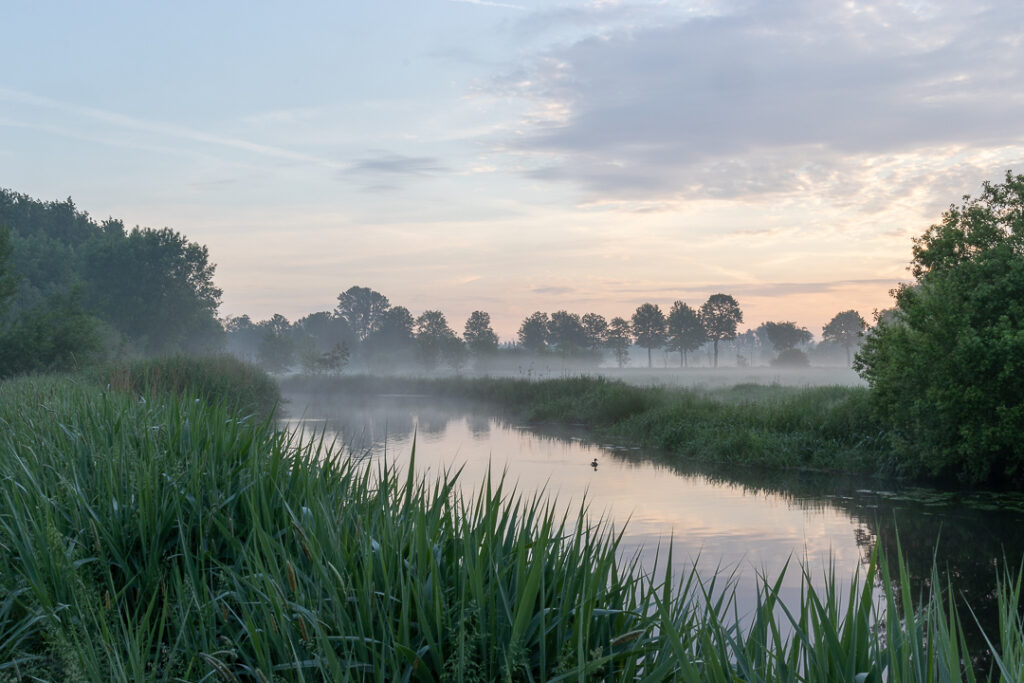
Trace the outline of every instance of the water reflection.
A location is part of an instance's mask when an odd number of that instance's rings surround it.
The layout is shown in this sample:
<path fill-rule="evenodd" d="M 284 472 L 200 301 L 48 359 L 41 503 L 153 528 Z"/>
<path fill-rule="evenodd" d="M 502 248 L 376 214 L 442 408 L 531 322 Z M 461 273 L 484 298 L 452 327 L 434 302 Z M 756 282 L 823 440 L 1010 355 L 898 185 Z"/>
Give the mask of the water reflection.
<path fill-rule="evenodd" d="M 540 491 L 556 496 L 557 504 L 571 508 L 587 501 L 590 516 L 602 517 L 618 528 L 628 521 L 621 549 L 628 555 L 636 553 L 649 569 L 672 541 L 676 569 L 686 571 L 695 561 L 705 577 L 718 570 L 734 574 L 741 601 L 754 599 L 758 573 L 774 576 L 792 559 L 802 560 L 817 577 L 834 568 L 836 578 L 844 583 L 866 561 L 876 541 L 889 556 L 896 557 L 897 537 L 911 573 L 915 593 L 928 586 L 933 559 L 950 574 L 983 623 L 996 623 L 993 588 L 1004 557 L 1015 567 L 1024 552 L 1024 500 L 1010 496 L 1000 500 L 942 493 L 919 488 L 883 489 L 877 481 L 862 478 L 694 465 L 657 452 L 588 441 L 584 433 L 563 428 L 527 428 L 504 421 L 477 407 L 432 398 L 395 396 L 331 399 L 290 396 L 290 407 L 300 428 L 329 431 L 355 453 L 387 454 L 389 462 L 407 463 L 415 436 L 417 469 L 427 474 L 462 465 L 461 485 L 469 493 L 475 492 L 489 471 L 502 473 L 525 495 Z M 784 583 L 783 599 L 798 600 L 801 576 L 792 570 Z"/>

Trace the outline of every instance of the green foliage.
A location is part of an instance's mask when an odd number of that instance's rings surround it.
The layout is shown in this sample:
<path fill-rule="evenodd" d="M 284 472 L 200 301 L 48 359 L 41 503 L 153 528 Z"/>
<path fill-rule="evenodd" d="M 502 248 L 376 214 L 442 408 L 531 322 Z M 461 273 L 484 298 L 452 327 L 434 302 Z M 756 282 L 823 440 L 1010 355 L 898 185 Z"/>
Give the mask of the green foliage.
<path fill-rule="evenodd" d="M 198 399 L 209 405 L 222 405 L 233 411 L 246 415 L 254 414 L 261 419 L 270 418 L 281 399 L 278 386 L 263 370 L 229 355 L 200 357 L 179 355 L 143 360 L 113 362 L 91 371 L 90 376 L 109 388 L 149 400 L 159 400 L 161 396 L 173 396 L 189 399 Z"/>
<path fill-rule="evenodd" d="M 338 305 L 335 313 L 341 318 L 345 320 L 357 339 L 361 342 L 380 329 L 385 315 L 391 307 L 388 298 L 379 292 L 365 287 L 355 286 L 338 295 Z"/>
<path fill-rule="evenodd" d="M 0 291 L 10 264 L 21 275 L 17 293 L 10 299 L 12 320 L 28 313 L 38 322 L 40 307 L 62 300 L 79 299 L 84 312 L 103 321 L 110 336 L 131 349 L 150 353 L 174 350 L 208 350 L 220 348 L 222 331 L 215 317 L 221 293 L 213 284 L 214 265 L 209 263 L 207 249 L 168 229 L 135 228 L 127 232 L 120 221 L 110 219 L 98 224 L 86 213 L 78 211 L 71 199 L 61 202 L 43 202 L 0 188 L 0 222 L 11 229 L 11 263 L 2 265 Z M 75 355 L 85 355 L 85 349 L 79 349 Z"/>
<path fill-rule="evenodd" d="M 0 318 L 3 314 L 8 301 L 14 294 L 17 288 L 18 276 L 10 259 L 12 249 L 10 231 L 0 223 Z"/>
<path fill-rule="evenodd" d="M 779 597 L 786 576 L 762 577 L 752 611 L 740 616 L 735 585 L 726 577 L 701 578 L 694 569 L 678 577 L 647 575 L 634 559 L 620 559 L 619 536 L 582 514 L 560 515 L 540 499 L 524 500 L 489 478 L 472 497 L 462 496 L 454 475 L 427 482 L 389 468 L 363 467 L 315 439 L 303 442 L 207 402 L 154 390 L 143 399 L 89 382 L 45 378 L 0 384 L 0 675 L 26 680 L 410 680 L 847 681 L 975 681 L 959 613 L 963 606 L 933 573 L 933 592 L 915 601 L 902 562 L 873 556 L 864 576 L 845 586 L 804 572 L 800 599 L 787 605 Z M 1019 617 L 1020 576 L 1008 576 L 996 586 L 1002 625 L 990 636 L 996 662 L 992 680 L 1016 680 L 1024 649 Z M 493 386 L 519 392 L 518 384 Z"/>
<path fill-rule="evenodd" d="M 630 322 L 620 317 L 615 317 L 610 321 L 606 342 L 607 347 L 612 350 L 618 366 L 620 368 L 624 367 L 629 361 L 629 349 L 632 343 L 632 330 Z"/>
<path fill-rule="evenodd" d="M 1024 211 L 1024 176 L 1008 176 L 1005 186 L 985 184 L 982 196 L 946 211 L 940 224 L 931 227 L 914 246 L 914 268 L 918 281 L 895 290 L 896 309 L 888 320 L 880 320 L 857 355 L 855 366 L 869 383 L 877 408 L 889 427 L 902 469 L 908 473 L 957 478 L 967 484 L 1024 482 L 1024 446 L 1019 436 L 1024 430 L 1024 236 L 1021 216 Z"/>
<path fill-rule="evenodd" d="M 84 313 L 76 289 L 66 295 L 54 294 L 35 307 L 22 311 L 8 324 L 0 326 L 0 377 L 44 371 L 67 370 L 90 364 L 102 357 L 101 325 L 95 318 Z"/>

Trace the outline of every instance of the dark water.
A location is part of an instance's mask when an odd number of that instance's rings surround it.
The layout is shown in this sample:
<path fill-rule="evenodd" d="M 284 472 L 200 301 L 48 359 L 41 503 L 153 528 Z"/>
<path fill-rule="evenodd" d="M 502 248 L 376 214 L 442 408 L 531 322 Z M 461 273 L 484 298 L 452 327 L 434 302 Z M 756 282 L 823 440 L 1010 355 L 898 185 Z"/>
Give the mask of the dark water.
<path fill-rule="evenodd" d="M 795 562 L 806 565 L 813 581 L 831 570 L 843 586 L 865 565 L 875 543 L 895 559 L 898 539 L 916 591 L 927 590 L 933 561 L 953 578 L 955 590 L 963 594 L 982 623 L 994 624 L 996 577 L 1006 565 L 1017 568 L 1024 553 L 1024 496 L 1001 494 L 954 494 L 860 478 L 699 466 L 659 452 L 589 441 L 584 433 L 565 429 L 527 427 L 503 420 L 485 409 L 426 397 L 390 396 L 338 399 L 289 395 L 290 426 L 310 431 L 324 429 L 360 457 L 406 464 L 416 439 L 416 470 L 426 475 L 461 465 L 461 486 L 469 493 L 476 491 L 489 471 L 504 475 L 525 496 L 540 491 L 555 497 L 559 505 L 578 508 L 585 499 L 590 518 L 602 517 L 617 528 L 627 525 L 621 549 L 627 557 L 637 552 L 646 568 L 653 568 L 656 555 L 672 543 L 674 569 L 685 574 L 695 564 L 703 578 L 721 572 L 734 578 L 741 606 L 754 597 L 759 574 L 775 578 L 789 562 L 782 598 L 797 601 L 802 579 Z"/>

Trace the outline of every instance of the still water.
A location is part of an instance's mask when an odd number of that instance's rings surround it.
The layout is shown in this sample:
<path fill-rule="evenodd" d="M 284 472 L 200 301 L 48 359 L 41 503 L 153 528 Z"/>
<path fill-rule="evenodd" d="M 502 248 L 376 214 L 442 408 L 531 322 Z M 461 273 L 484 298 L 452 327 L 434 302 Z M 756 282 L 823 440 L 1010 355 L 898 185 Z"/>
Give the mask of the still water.
<path fill-rule="evenodd" d="M 831 570 L 842 586 L 863 568 L 875 543 L 895 558 L 898 537 L 916 589 L 925 587 L 934 560 L 955 579 L 955 584 L 984 623 L 992 613 L 997 573 L 1007 564 L 1017 567 L 1024 551 L 1024 497 L 993 494 L 962 495 L 865 479 L 799 473 L 707 468 L 662 453 L 592 440 L 580 431 L 520 425 L 503 419 L 485 408 L 420 396 L 333 397 L 290 395 L 286 426 L 308 432 L 324 431 L 354 455 L 371 463 L 386 461 L 401 468 L 409 462 L 415 441 L 415 469 L 427 477 L 461 466 L 460 484 L 468 495 L 478 490 L 490 471 L 527 497 L 539 492 L 574 511 L 585 502 L 590 519 L 602 518 L 617 530 L 626 527 L 620 551 L 625 558 L 638 554 L 644 567 L 652 571 L 671 543 L 674 572 L 686 574 L 694 565 L 705 580 L 718 573 L 734 580 L 742 612 L 754 599 L 759 576 L 777 577 L 788 564 L 782 599 L 795 602 L 799 598 L 802 563 L 816 584 Z"/>

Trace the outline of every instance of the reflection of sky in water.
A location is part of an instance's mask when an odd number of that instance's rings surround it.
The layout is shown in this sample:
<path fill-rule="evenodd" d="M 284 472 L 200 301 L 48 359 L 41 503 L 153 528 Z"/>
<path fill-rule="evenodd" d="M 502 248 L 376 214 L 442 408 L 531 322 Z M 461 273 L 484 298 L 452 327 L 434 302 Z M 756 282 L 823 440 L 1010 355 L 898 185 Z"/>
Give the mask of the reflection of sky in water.
<path fill-rule="evenodd" d="M 856 544 L 857 523 L 842 511 L 826 506 L 803 506 L 774 493 L 750 493 L 741 486 L 708 479 L 699 475 L 682 475 L 663 466 L 638 459 L 635 449 L 610 450 L 575 439 L 555 438 L 507 424 L 488 416 L 456 414 L 427 405 L 407 404 L 404 409 L 381 412 L 371 405 L 348 404 L 331 409 L 304 410 L 305 416 L 328 415 L 326 421 L 312 420 L 303 426 L 330 430 L 357 453 L 369 451 L 374 461 L 384 457 L 400 466 L 407 462 L 416 436 L 416 470 L 428 476 L 462 465 L 461 483 L 465 493 L 474 494 L 489 472 L 507 472 L 507 482 L 527 497 L 540 490 L 554 496 L 560 509 L 576 507 L 585 499 L 592 519 L 603 517 L 619 527 L 628 520 L 621 547 L 625 557 L 640 551 L 644 565 L 651 569 L 660 543 L 663 557 L 668 538 L 674 538 L 674 565 L 685 572 L 698 557 L 702 575 L 708 576 L 719 566 L 727 573 L 736 572 L 741 600 L 752 598 L 759 572 L 774 578 L 790 560 L 804 560 L 816 578 L 834 561 L 837 579 L 846 583 L 861 562 L 865 551 Z M 798 567 L 793 565 L 784 584 L 784 597 L 797 599 L 801 578 Z M 595 457 L 600 463 L 595 470 L 589 464 Z"/>

